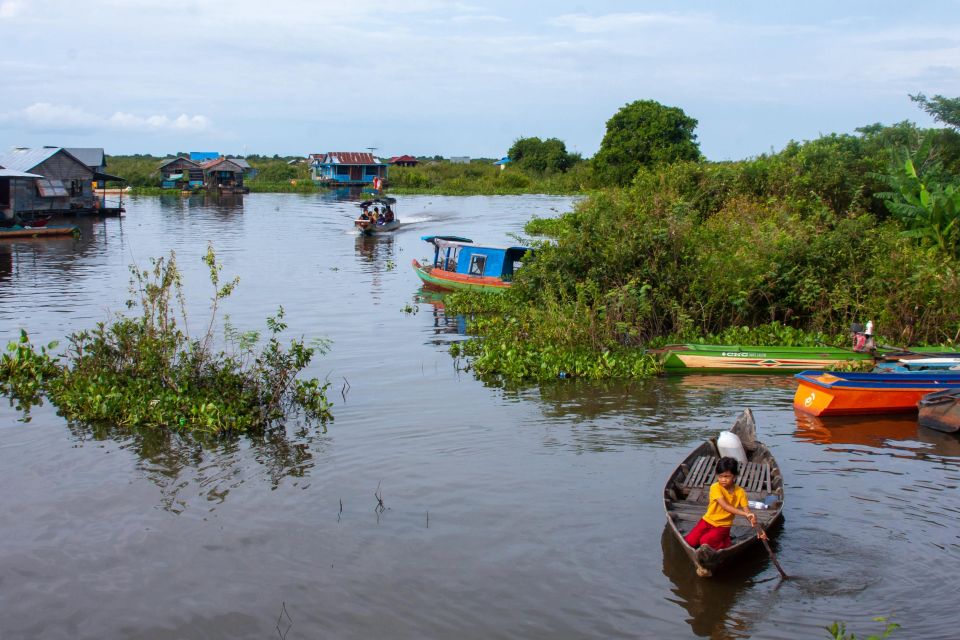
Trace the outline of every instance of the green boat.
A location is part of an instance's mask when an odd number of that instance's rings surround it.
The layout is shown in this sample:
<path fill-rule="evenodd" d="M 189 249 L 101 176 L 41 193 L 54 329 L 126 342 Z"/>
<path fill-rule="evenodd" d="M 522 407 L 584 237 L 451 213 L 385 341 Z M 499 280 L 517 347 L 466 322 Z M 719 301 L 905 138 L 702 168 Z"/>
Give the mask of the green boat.
<path fill-rule="evenodd" d="M 652 352 L 661 356 L 665 373 L 671 374 L 688 373 L 751 373 L 755 374 L 778 373 L 790 374 L 813 369 L 832 369 L 852 361 L 873 361 L 873 355 L 867 352 L 855 352 L 851 350 L 833 347 L 803 347 L 683 344 L 665 346 Z"/>
<path fill-rule="evenodd" d="M 695 373 L 750 373 L 755 374 L 778 373 L 791 374 L 813 369 L 833 369 L 850 362 L 886 360 L 923 355 L 952 353 L 942 347 L 912 347 L 908 350 L 884 346 L 873 353 L 835 347 L 717 345 L 697 344 L 677 344 L 650 351 L 662 359 L 665 374 Z"/>

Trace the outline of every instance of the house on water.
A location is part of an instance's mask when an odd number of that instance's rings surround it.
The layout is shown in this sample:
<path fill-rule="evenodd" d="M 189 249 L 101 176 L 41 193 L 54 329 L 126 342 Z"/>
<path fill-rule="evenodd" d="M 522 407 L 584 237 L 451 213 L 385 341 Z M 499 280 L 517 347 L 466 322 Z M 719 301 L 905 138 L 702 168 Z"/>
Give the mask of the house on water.
<path fill-rule="evenodd" d="M 200 165 L 203 172 L 204 186 L 207 191 L 222 194 L 240 194 L 250 192 L 244 185 L 244 169 L 234 160 L 222 157 L 206 161 Z"/>
<path fill-rule="evenodd" d="M 190 190 L 202 188 L 204 184 L 204 173 L 199 163 L 183 156 L 179 156 L 165 161 L 159 168 L 162 177 L 161 188 L 168 189 Z"/>
<path fill-rule="evenodd" d="M 20 171 L 10 170 L 0 166 L 0 227 L 17 221 L 16 210 L 17 212 L 16 201 L 20 193 L 29 193 L 35 189 L 35 180 L 44 178 L 40 175 Z"/>
<path fill-rule="evenodd" d="M 385 181 L 387 177 L 387 171 L 388 165 L 369 152 L 329 152 L 325 154 L 311 154 L 311 176 L 313 180 L 325 185 L 336 186 L 360 186 L 372 184 L 375 178 Z"/>
<path fill-rule="evenodd" d="M 413 167 L 417 166 L 419 163 L 418 159 L 409 155 L 404 155 L 400 156 L 395 156 L 390 158 L 387 163 L 394 166 Z"/>
<path fill-rule="evenodd" d="M 101 210 L 101 201 L 93 193 L 92 184 L 97 173 L 84 162 L 64 148 L 50 146 L 39 148 L 18 148 L 0 156 L 0 166 L 10 171 L 40 176 L 31 180 L 18 178 L 9 183 L 12 214 L 27 218 L 38 215 L 95 213 L 100 214 L 120 214 L 122 208 Z"/>

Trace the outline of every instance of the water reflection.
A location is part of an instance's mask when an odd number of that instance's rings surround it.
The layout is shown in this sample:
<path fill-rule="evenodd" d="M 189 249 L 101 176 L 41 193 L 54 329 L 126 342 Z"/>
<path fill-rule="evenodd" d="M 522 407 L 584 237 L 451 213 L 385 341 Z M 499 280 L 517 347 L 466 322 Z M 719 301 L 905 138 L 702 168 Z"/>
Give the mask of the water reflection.
<path fill-rule="evenodd" d="M 896 449 L 903 454 L 919 457 L 940 456 L 960 459 L 960 439 L 954 434 L 947 434 L 919 426 L 915 416 L 904 415 L 884 416 L 841 416 L 825 418 L 811 416 L 795 411 L 796 427 L 795 437 L 799 440 L 824 445 L 851 445 L 879 449 Z"/>
<path fill-rule="evenodd" d="M 666 599 L 684 608 L 689 616 L 686 620 L 695 636 L 723 640 L 750 637 L 754 622 L 751 617 L 734 609 L 734 605 L 755 586 L 756 578 L 766 566 L 766 560 L 758 554 L 748 554 L 733 567 L 725 567 L 723 573 L 707 579 L 697 577 L 692 564 L 679 543 L 665 524 L 661 539 L 663 558 L 663 573 L 673 584 L 671 591 L 675 597 Z"/>
<path fill-rule="evenodd" d="M 438 345 L 450 343 L 453 336 L 460 338 L 467 336 L 466 323 L 466 318 L 463 314 L 455 315 L 449 315 L 446 310 L 444 294 L 421 286 L 414 296 L 414 300 L 416 304 L 428 306 L 433 329 L 432 336 L 426 343 Z"/>
<path fill-rule="evenodd" d="M 188 508 L 191 497 L 198 496 L 217 505 L 224 503 L 232 490 L 252 479 L 267 482 L 273 490 L 288 478 L 307 478 L 314 464 L 314 454 L 326 449 L 325 428 L 316 430 L 303 425 L 293 425 L 290 429 L 280 426 L 255 435 L 233 435 L 207 440 L 197 438 L 188 433 L 154 428 L 126 428 L 104 425 L 93 426 L 71 422 L 67 426 L 75 441 L 112 441 L 137 457 L 137 468 L 159 488 L 161 496 L 160 507 L 178 514 Z M 260 467 L 250 467 L 248 460 L 254 460 Z"/>

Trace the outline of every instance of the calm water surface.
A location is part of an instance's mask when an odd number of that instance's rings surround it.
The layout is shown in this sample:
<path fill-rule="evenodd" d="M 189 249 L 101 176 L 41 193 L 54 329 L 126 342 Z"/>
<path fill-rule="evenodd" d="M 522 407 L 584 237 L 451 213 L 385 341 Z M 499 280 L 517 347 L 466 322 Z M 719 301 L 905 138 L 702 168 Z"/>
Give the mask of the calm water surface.
<path fill-rule="evenodd" d="M 82 221 L 83 239 L 0 242 L 0 339 L 14 340 L 24 326 L 38 342 L 59 339 L 124 309 L 129 269 L 174 249 L 186 278 L 191 332 L 203 331 L 210 292 L 200 257 L 212 241 L 228 275 L 239 275 L 242 283 L 224 307 L 234 326 L 254 330 L 282 303 L 293 335 L 332 340 L 332 348 L 308 373 L 329 379 L 336 418 L 325 431 L 291 423 L 285 432 L 204 449 L 179 438 L 70 427 L 47 406 L 34 410 L 29 423 L 4 402 L 0 412 L 0 638 L 15 638 L 758 638 L 825 638 L 824 625 L 842 619 L 859 637 L 881 630 L 871 617 L 886 614 L 905 626 L 894 638 L 956 638 L 955 583 L 960 561 L 960 438 L 920 429 L 912 418 L 824 421 L 794 415 L 791 378 L 689 376 L 636 383 L 591 384 L 567 379 L 547 386 L 504 389 L 485 385 L 457 368 L 447 352 L 449 342 L 463 338 L 461 324 L 421 298 L 410 259 L 428 256 L 423 234 L 448 233 L 506 245 L 532 215 L 550 217 L 573 207 L 571 199 L 548 197 L 401 197 L 398 212 L 405 227 L 389 238 L 360 238 L 351 232 L 355 203 L 330 196 L 251 195 L 219 204 L 177 197 L 134 199 L 123 220 Z M 786 478 L 786 522 L 774 545 L 791 580 L 783 582 L 762 554 L 714 580 L 700 580 L 666 532 L 660 492 L 670 471 L 699 441 L 730 425 L 740 408 L 753 408 L 762 437 L 775 451 Z M 387 509 L 376 510 L 378 490 Z"/>

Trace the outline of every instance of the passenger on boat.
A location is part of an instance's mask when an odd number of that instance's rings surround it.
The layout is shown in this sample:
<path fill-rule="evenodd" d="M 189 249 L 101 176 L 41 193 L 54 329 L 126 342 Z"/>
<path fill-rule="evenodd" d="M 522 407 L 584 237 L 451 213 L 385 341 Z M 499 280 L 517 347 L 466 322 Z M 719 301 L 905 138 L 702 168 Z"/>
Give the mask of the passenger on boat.
<path fill-rule="evenodd" d="M 390 206 L 388 205 L 385 210 L 384 217 L 384 222 L 387 223 L 394 221 L 394 214 Z"/>
<path fill-rule="evenodd" d="M 756 527 L 756 516 L 749 509 L 746 493 L 735 481 L 739 468 L 739 462 L 731 457 L 720 457 L 716 467 L 716 481 L 710 486 L 708 507 L 704 515 L 694 528 L 684 539 L 690 546 L 696 548 L 703 544 L 718 550 L 732 546 L 730 532 L 736 515 L 745 516 L 750 522 L 751 526 Z M 757 535 L 762 539 L 766 539 L 766 535 L 762 528 Z"/>

